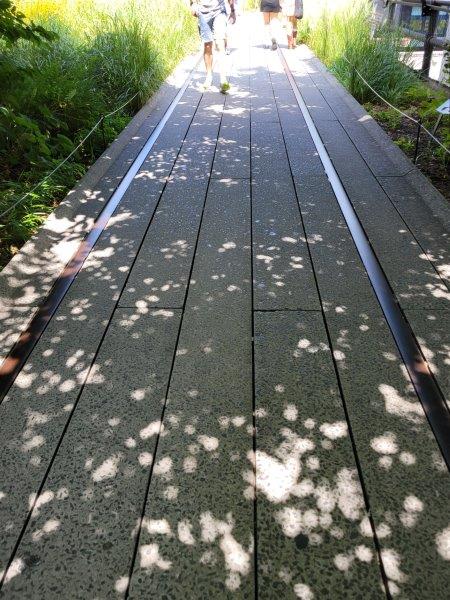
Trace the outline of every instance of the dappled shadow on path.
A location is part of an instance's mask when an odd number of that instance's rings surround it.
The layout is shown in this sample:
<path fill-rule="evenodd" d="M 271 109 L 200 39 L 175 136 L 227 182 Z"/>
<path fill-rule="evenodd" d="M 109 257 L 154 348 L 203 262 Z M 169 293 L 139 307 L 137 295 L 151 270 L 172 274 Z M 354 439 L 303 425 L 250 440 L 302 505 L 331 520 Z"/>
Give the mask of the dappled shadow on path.
<path fill-rule="evenodd" d="M 272 146 L 283 143 L 280 124 L 270 124 L 277 111 L 266 68 L 243 73 L 255 80 L 255 88 L 224 108 L 229 121 L 219 130 L 222 109 L 218 98 L 205 95 L 194 117 L 198 95 L 193 93 L 144 165 L 0 409 L 2 481 L 0 487 L 2 570 L 7 564 L 30 510 L 32 515 L 5 578 L 5 591 L 18 597 L 76 595 L 182 597 L 254 597 L 256 577 L 261 597 L 278 594 L 305 599 L 328 597 L 385 597 L 380 558 L 390 593 L 402 597 L 426 590 L 438 598 L 448 578 L 448 476 L 424 415 L 376 305 L 363 293 L 358 297 L 326 282 L 335 270 L 325 268 L 333 259 L 350 265 L 347 282 L 356 271 L 361 289 L 368 284 L 349 249 L 343 224 L 333 238 L 330 224 L 336 219 L 326 190 L 317 202 L 299 193 L 307 234 L 303 230 L 294 190 L 321 178 L 292 180 L 284 159 L 278 174 L 291 184 L 269 186 L 268 172 L 275 159 Z M 256 170 L 249 182 L 250 146 L 247 131 L 254 116 L 252 131 L 262 135 L 252 149 Z M 319 291 L 325 295 L 325 324 L 320 309 L 308 248 L 315 264 Z M 237 144 L 243 159 L 229 165 L 229 148 Z M 276 292 L 294 286 L 307 273 L 296 293 Z M 276 134 L 269 144 L 262 139 L 263 128 Z M 271 282 L 260 297 L 258 281 Z M 310 228 L 319 212 L 323 216 L 317 229 Z"/>

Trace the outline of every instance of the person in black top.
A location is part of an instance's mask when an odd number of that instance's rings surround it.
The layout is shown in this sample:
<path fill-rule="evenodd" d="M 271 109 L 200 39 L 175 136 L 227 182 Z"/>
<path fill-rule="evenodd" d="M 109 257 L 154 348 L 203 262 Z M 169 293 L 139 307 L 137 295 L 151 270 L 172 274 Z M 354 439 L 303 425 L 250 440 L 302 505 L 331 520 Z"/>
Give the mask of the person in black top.
<path fill-rule="evenodd" d="M 277 29 L 279 26 L 278 14 L 281 12 L 281 8 L 279 0 L 261 0 L 260 5 L 260 9 L 263 14 L 265 28 L 268 40 L 270 40 L 272 50 L 277 50 Z"/>

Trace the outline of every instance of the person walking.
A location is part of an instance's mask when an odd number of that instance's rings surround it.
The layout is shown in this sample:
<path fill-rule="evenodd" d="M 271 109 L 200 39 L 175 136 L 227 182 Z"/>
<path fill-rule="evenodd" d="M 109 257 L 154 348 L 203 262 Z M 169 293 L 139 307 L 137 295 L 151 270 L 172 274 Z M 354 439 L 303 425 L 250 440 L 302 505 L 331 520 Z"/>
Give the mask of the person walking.
<path fill-rule="evenodd" d="M 216 53 L 216 64 L 218 68 L 220 76 L 220 92 L 227 93 L 230 88 L 226 72 L 225 50 L 227 31 L 227 22 L 234 23 L 236 19 L 234 0 L 190 0 L 191 11 L 193 15 L 197 17 L 200 36 L 204 46 L 204 59 L 206 70 L 206 78 L 202 87 L 205 92 L 211 87 L 213 76 L 213 44 L 214 42 Z M 230 14 L 228 18 L 227 12 L 226 1 L 229 4 Z"/>
<path fill-rule="evenodd" d="M 280 0 L 261 0 L 260 5 L 260 10 L 263 14 L 265 28 L 267 39 L 270 40 L 269 46 L 275 51 L 278 47 L 277 42 L 277 36 L 279 24 L 279 14 L 281 11 Z"/>
<path fill-rule="evenodd" d="M 295 49 L 297 40 L 297 20 L 303 18 L 303 0 L 280 0 L 281 4 L 282 12 L 286 19 L 286 24 L 288 44 L 288 49 Z"/>

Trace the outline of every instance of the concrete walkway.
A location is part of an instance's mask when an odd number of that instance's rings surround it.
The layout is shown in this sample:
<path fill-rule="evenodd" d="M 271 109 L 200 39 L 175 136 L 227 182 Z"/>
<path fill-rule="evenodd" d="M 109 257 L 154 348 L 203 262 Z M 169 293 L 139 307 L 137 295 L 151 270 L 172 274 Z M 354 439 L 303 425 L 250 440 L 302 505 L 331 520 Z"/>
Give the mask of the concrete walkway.
<path fill-rule="evenodd" d="M 350 599 L 391 597 L 442 600 L 450 588 L 450 482 L 446 465 L 396 347 L 279 58 L 256 41 L 233 52 L 233 92 L 225 98 L 216 92 L 200 94 L 196 75 L 0 407 L 0 571 L 5 570 L 1 598 L 253 598 Z M 444 201 L 305 47 L 285 54 L 297 84 L 394 293 L 418 339 L 442 392 L 449 393 L 448 231 L 450 212 Z M 27 308 L 11 302 L 9 310 Z"/>

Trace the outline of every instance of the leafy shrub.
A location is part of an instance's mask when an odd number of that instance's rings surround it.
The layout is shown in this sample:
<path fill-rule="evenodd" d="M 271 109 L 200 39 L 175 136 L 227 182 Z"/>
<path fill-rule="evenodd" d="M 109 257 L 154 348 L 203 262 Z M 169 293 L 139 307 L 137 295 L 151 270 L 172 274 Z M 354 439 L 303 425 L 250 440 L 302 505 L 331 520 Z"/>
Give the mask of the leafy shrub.
<path fill-rule="evenodd" d="M 33 27 L 52 32 L 44 44 L 33 44 L 22 38 L 12 45 L 0 40 L 0 170 L 2 177 L 0 184 L 0 214 L 30 190 L 59 164 L 83 138 L 103 114 L 109 113 L 138 92 L 136 100 L 105 123 L 106 143 L 112 141 L 178 62 L 196 43 L 196 24 L 182 0 L 124 0 L 118 4 L 97 0 L 24 0 L 17 3 L 22 12 L 33 19 Z M 0 236 L 2 243 L 1 264 L 23 243 L 104 149 L 102 134 L 98 129 L 71 161 L 29 196 L 0 222 Z"/>
<path fill-rule="evenodd" d="M 27 24 L 25 15 L 16 8 L 11 0 L 0 0 L 0 39 L 11 45 L 21 39 L 25 39 L 37 43 L 54 39 L 54 35 L 44 28 L 31 22 Z"/>

